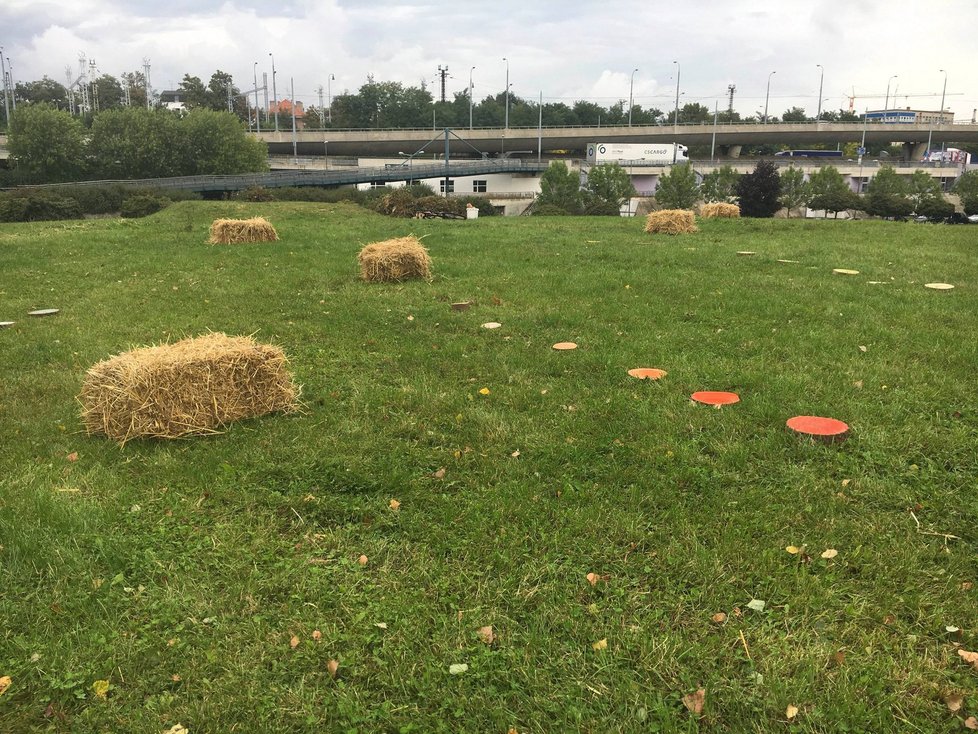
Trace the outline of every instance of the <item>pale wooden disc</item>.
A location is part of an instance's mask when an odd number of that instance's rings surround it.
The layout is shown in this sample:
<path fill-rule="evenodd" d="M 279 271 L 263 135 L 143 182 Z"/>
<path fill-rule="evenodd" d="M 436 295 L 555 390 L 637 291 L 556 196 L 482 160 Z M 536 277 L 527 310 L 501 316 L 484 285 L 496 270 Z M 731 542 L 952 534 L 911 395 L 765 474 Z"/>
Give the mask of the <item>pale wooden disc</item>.
<path fill-rule="evenodd" d="M 754 251 L 737 251 L 736 255 L 745 256 L 749 256 L 754 255 L 757 253 Z"/>
<path fill-rule="evenodd" d="M 482 327 L 488 329 L 495 329 L 500 328 L 503 324 L 496 322 L 489 322 L 482 324 Z"/>
<path fill-rule="evenodd" d="M 467 302 L 460 302 L 452 303 L 451 306 L 452 310 L 457 311 L 462 311 L 467 310 L 471 307 L 471 302 L 465 301 Z"/>
<path fill-rule="evenodd" d="M 835 268 L 832 272 L 836 274 L 853 275 L 859 274 L 858 270 L 849 269 L 841 268 Z"/>
<path fill-rule="evenodd" d="M 777 262 L 781 263 L 785 263 L 796 264 L 800 262 L 796 260 L 786 259 L 778 259 Z"/>
<path fill-rule="evenodd" d="M 554 344 L 552 348 L 555 350 L 562 351 L 573 350 L 577 348 L 577 344 L 573 342 L 561 342 Z"/>
<path fill-rule="evenodd" d="M 939 283 L 929 283 L 925 284 L 926 288 L 937 290 L 952 290 L 955 286 L 951 284 L 937 282 Z"/>
<path fill-rule="evenodd" d="M 37 317 L 53 315 L 59 313 L 59 309 L 41 309 L 32 311 L 28 313 L 28 315 Z"/>
<path fill-rule="evenodd" d="M 0 321 L 0 328 L 4 328 L 12 326 L 17 322 L 11 321 Z"/>

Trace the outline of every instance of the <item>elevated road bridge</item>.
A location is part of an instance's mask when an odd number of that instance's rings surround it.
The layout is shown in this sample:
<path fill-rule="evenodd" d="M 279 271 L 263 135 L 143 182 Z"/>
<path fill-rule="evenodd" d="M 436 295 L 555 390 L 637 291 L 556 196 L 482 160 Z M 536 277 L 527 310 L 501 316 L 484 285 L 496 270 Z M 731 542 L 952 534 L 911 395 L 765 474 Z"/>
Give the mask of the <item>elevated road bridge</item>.
<path fill-rule="evenodd" d="M 978 144 L 978 124 L 945 124 L 835 123 L 814 123 L 657 125 L 645 126 L 510 128 L 452 128 L 452 134 L 463 141 L 452 139 L 452 157 L 474 154 L 473 148 L 485 154 L 499 155 L 507 152 L 536 153 L 541 139 L 543 151 L 573 151 L 582 154 L 589 142 L 681 143 L 687 145 L 711 145 L 714 141 L 719 148 L 736 158 L 742 145 L 783 145 L 793 149 L 806 149 L 818 144 L 835 145 L 862 141 L 864 133 L 867 144 L 905 143 L 908 158 L 920 159 L 929 137 L 933 146 L 952 143 Z M 291 131 L 252 133 L 267 143 L 271 154 L 284 155 L 294 153 L 304 156 L 391 156 L 414 153 L 427 144 L 426 152 L 441 153 L 442 131 L 427 129 L 391 129 L 347 130 L 302 130 L 293 135 Z"/>

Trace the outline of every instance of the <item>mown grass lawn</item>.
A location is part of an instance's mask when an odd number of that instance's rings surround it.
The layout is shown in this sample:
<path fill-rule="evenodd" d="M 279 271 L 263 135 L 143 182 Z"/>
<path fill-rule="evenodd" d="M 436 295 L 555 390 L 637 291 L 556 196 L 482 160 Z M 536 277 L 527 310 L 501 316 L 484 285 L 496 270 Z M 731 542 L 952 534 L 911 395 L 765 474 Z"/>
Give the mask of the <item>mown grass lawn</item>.
<path fill-rule="evenodd" d="M 0 332 L 0 585 L 0 672 L 11 684 L 0 696 L 0 731 L 143 732 L 316 732 L 959 731 L 978 710 L 978 673 L 957 652 L 978 649 L 976 562 L 978 228 L 872 222 L 706 221 L 695 236 L 650 238 L 639 220 L 560 218 L 427 222 L 387 219 L 347 205 L 187 203 L 147 219 L 0 226 L 0 319 L 19 322 Z M 120 350 L 209 331 L 249 334 L 284 347 L 303 390 L 304 413 L 241 422 L 220 436 L 171 442 L 132 441 L 123 448 L 82 432 L 75 400 L 87 366 Z M 356 252 L 367 242 L 411 233 L 425 236 L 437 274 L 432 284 L 366 285 L 356 279 Z M 256 214 L 270 217 L 282 239 L 273 244 L 220 247 L 203 245 L 212 218 Z M 842 445 L 813 444 L 785 430 L 787 417 L 824 414 L 849 422 L 853 435 Z M 691 403 L 689 393 L 700 389 L 735 390 L 743 401 L 719 410 Z M 670 374 L 659 383 L 638 382 L 625 373 L 632 367 L 660 367 Z M 682 701 L 702 687 L 706 701 L 698 717 Z M 54 318 L 30 319 L 28 309 L 60 307 Z M 953 292 L 926 290 L 931 280 L 954 283 Z M 558 340 L 580 344 L 572 353 L 551 350 Z M 470 311 L 452 312 L 451 301 L 475 300 Z M 954 713 L 944 700 L 959 693 L 965 701 Z M 495 640 L 486 645 L 478 631 L 490 624 Z"/>

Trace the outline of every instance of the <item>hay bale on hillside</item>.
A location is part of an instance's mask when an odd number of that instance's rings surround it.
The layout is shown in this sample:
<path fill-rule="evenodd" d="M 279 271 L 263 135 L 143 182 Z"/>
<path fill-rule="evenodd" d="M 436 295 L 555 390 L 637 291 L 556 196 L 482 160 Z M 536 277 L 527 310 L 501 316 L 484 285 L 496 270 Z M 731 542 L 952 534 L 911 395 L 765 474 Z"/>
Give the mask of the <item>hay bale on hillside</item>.
<path fill-rule="evenodd" d="M 648 233 L 673 235 L 697 232 L 698 230 L 695 224 L 695 217 L 692 211 L 684 210 L 661 210 L 650 213 L 647 217 L 644 231 Z"/>
<path fill-rule="evenodd" d="M 375 282 L 399 282 L 404 280 L 420 278 L 431 281 L 431 258 L 417 237 L 409 236 L 368 244 L 358 254 L 361 278 L 366 281 Z"/>
<path fill-rule="evenodd" d="M 700 210 L 700 215 L 704 218 L 740 218 L 740 209 L 738 205 L 722 202 L 703 204 Z"/>
<path fill-rule="evenodd" d="M 89 434 L 101 433 L 122 444 L 135 437 L 177 438 L 182 436 L 218 433 L 227 424 L 237 419 L 260 416 L 272 412 L 289 412 L 298 408 L 298 390 L 287 369 L 287 358 L 279 347 L 257 343 L 250 337 L 230 337 L 222 333 L 213 333 L 172 343 L 135 349 L 97 363 L 88 370 L 79 398 L 82 406 L 82 420 Z"/>
<path fill-rule="evenodd" d="M 261 216 L 248 219 L 218 219 L 213 222 L 210 228 L 210 237 L 207 244 L 229 244 L 277 241 L 279 237 L 273 225 Z"/>

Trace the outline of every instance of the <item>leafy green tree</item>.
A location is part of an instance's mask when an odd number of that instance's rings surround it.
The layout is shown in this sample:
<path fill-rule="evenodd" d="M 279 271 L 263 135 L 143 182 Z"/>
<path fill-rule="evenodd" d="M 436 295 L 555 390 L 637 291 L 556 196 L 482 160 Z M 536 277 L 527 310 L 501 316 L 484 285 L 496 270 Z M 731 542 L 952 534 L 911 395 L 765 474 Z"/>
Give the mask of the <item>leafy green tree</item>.
<path fill-rule="evenodd" d="M 692 209 L 700 196 L 694 172 L 689 164 L 673 165 L 669 171 L 660 177 L 655 192 L 655 201 L 659 206 L 669 209 Z"/>
<path fill-rule="evenodd" d="M 189 110 L 208 107 L 208 91 L 204 84 L 200 78 L 186 73 L 179 85 L 179 89 L 184 106 Z"/>
<path fill-rule="evenodd" d="M 108 74 L 103 74 L 94 81 L 94 100 L 97 104 L 97 110 L 102 111 L 122 106 L 124 102 L 124 90 L 118 79 Z"/>
<path fill-rule="evenodd" d="M 44 75 L 41 80 L 16 84 L 14 95 L 19 103 L 37 104 L 46 103 L 59 109 L 68 109 L 67 91 L 64 86 Z"/>
<path fill-rule="evenodd" d="M 889 165 L 883 165 L 867 185 L 865 197 L 866 212 L 871 215 L 887 218 L 902 218 L 908 216 L 912 210 L 912 206 L 906 197 L 907 191 L 907 184 L 903 177 L 899 176 L 894 168 Z"/>
<path fill-rule="evenodd" d="M 179 138 L 178 150 L 181 161 L 178 175 L 222 175 L 262 171 L 267 170 L 267 147 L 265 143 L 248 135 L 244 124 L 231 113 L 202 109 L 192 111 L 177 122 Z"/>
<path fill-rule="evenodd" d="M 783 122 L 805 122 L 809 121 L 804 109 L 796 106 L 784 112 L 781 118 Z"/>
<path fill-rule="evenodd" d="M 742 216 L 748 217 L 771 218 L 780 208 L 780 179 L 776 165 L 772 161 L 762 160 L 756 164 L 754 171 L 743 175 L 739 178 L 736 189 Z"/>
<path fill-rule="evenodd" d="M 809 187 L 803 170 L 792 166 L 780 172 L 780 203 L 787 211 L 789 218 L 792 209 L 797 208 L 805 204 L 809 197 Z"/>
<path fill-rule="evenodd" d="M 939 181 L 924 170 L 916 170 L 911 176 L 907 185 L 907 197 L 913 208 L 913 213 L 918 213 L 922 205 L 926 206 L 925 202 L 937 200 L 944 201 L 943 193 Z"/>
<path fill-rule="evenodd" d="M 708 203 L 717 202 L 731 202 L 735 197 L 736 185 L 740 175 L 731 165 L 723 165 L 703 177 L 700 187 L 700 193 L 704 201 Z"/>
<path fill-rule="evenodd" d="M 588 173 L 584 199 L 585 205 L 585 213 L 594 214 L 618 215 L 622 206 L 637 193 L 627 172 L 618 163 L 608 163 L 592 167 Z"/>
<path fill-rule="evenodd" d="M 85 169 L 85 153 L 84 130 L 81 122 L 66 111 L 60 111 L 47 104 L 30 104 L 19 106 L 11 115 L 8 144 L 9 153 L 18 177 L 24 181 L 36 183 L 72 181 L 81 177 Z"/>
<path fill-rule="evenodd" d="M 148 110 L 138 107 L 128 107 L 104 112 L 95 117 L 92 124 L 89 149 L 96 175 L 101 178 L 152 178 L 179 175 L 186 158 L 181 152 L 181 143 L 177 114 L 164 110 Z"/>
<path fill-rule="evenodd" d="M 712 122 L 713 118 L 713 113 L 709 108 L 702 104 L 698 103 L 687 103 L 680 108 L 679 113 L 679 123 L 705 123 Z"/>
<path fill-rule="evenodd" d="M 923 199 L 917 207 L 915 213 L 919 216 L 925 216 L 929 219 L 934 220 L 942 220 L 951 216 L 954 212 L 954 206 L 942 197 L 932 197 Z"/>
<path fill-rule="evenodd" d="M 978 197 L 978 170 L 969 170 L 960 175 L 955 182 L 953 188 L 953 192 L 959 196 L 962 200 Z"/>
<path fill-rule="evenodd" d="M 841 173 L 833 166 L 823 166 L 816 172 L 810 175 L 808 187 L 809 191 L 808 204 L 810 208 L 824 210 L 827 214 L 831 211 L 837 216 L 839 211 L 858 207 L 859 203 L 850 187 L 845 181 Z"/>
<path fill-rule="evenodd" d="M 144 74 L 140 71 L 134 71 L 132 72 L 125 72 L 121 75 L 120 80 L 124 91 L 128 89 L 129 95 L 130 106 L 146 107 L 146 87 Z"/>
<path fill-rule="evenodd" d="M 536 200 L 536 209 L 543 206 L 557 208 L 567 213 L 574 214 L 580 213 L 582 204 L 578 175 L 568 169 L 566 164 L 560 160 L 551 163 L 541 177 L 541 191 Z"/>

